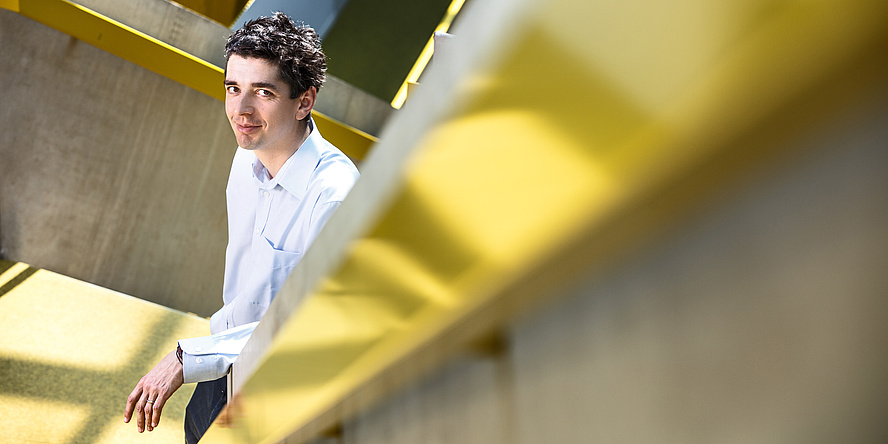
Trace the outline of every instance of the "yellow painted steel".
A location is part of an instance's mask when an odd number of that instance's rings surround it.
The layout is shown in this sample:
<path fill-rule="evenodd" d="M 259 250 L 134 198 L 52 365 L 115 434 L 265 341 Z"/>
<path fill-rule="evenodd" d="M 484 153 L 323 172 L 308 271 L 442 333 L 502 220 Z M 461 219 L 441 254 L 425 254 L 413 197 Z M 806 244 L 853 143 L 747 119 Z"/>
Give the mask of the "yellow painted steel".
<path fill-rule="evenodd" d="M 434 49 L 434 34 L 438 32 L 446 33 L 466 0 L 452 0 L 452 1 L 446 12 L 445 16 L 435 29 L 432 36 L 429 39 L 397 92 L 391 102 L 392 107 L 399 110 L 403 105 L 408 95 L 409 86 L 417 84 L 420 77 L 425 68 L 431 59 Z"/>
<path fill-rule="evenodd" d="M 320 131 L 324 137 L 351 158 L 359 161 L 364 159 L 372 147 L 379 139 L 369 134 L 340 122 L 314 109 L 312 115 Z"/>
<path fill-rule="evenodd" d="M 0 7 L 18 12 L 23 15 L 125 59 L 219 100 L 224 100 L 223 69 L 137 30 L 94 11 L 66 0 L 1 0 Z M 370 135 L 335 120 L 315 110 L 315 120 L 324 136 L 348 155 L 358 160 L 363 158 L 377 139 Z"/>
<path fill-rule="evenodd" d="M 19 12 L 19 1 L 17 0 L 0 0 L 0 8 L 7 9 L 15 12 Z"/>
<path fill-rule="evenodd" d="M 888 23 L 888 3 L 880 0 L 597 2 L 553 0 L 531 2 L 491 53 L 452 91 L 453 109 L 414 148 L 401 187 L 384 213 L 353 246 L 340 267 L 323 281 L 283 327 L 235 400 L 227 428 L 215 423 L 206 438 L 213 442 L 278 442 L 291 435 L 303 441 L 341 420 L 372 391 L 384 391 L 399 374 L 405 378 L 423 365 L 414 358 L 465 329 L 493 327 L 497 313 L 546 288 L 523 288 L 551 258 L 564 256 L 579 238 L 594 246 L 582 255 L 593 256 L 619 250 L 614 244 L 632 244 L 631 236 L 610 236 L 614 233 L 647 234 L 683 206 L 675 204 L 705 193 L 715 177 L 741 172 L 764 156 L 762 147 L 741 144 L 762 131 L 762 146 L 780 146 L 768 136 L 775 128 L 796 123 L 799 102 L 832 94 L 833 82 L 855 76 L 857 66 L 883 59 Z M 391 146 L 382 141 L 375 154 L 380 156 Z M 614 225 L 634 225 L 636 231 L 622 231 Z M 664 202 L 673 207 L 652 211 Z"/>
<path fill-rule="evenodd" d="M 183 439 L 184 408 L 194 387 L 186 385 L 167 402 L 161 422 L 155 432 L 139 434 L 134 423 L 123 424 L 123 409 L 128 395 L 137 382 L 164 355 L 175 349 L 178 338 L 208 335 L 209 324 L 206 319 L 179 312 L 48 271 L 34 269 L 25 264 L 0 260 L 0 416 L 1 442 L 181 443 Z"/>

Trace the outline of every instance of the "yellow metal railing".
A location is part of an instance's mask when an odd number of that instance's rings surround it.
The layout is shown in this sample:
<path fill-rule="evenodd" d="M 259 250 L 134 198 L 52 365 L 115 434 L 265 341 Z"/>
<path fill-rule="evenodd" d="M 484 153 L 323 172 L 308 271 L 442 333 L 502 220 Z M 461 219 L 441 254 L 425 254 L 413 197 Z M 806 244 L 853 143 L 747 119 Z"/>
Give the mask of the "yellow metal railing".
<path fill-rule="evenodd" d="M 590 2 L 573 0 L 493 1 L 469 4 L 441 75 L 435 70 L 387 129 L 395 136 L 385 138 L 365 164 L 364 175 L 280 292 L 235 366 L 235 387 L 239 389 L 229 408 L 230 428 L 215 423 L 205 438 L 213 442 L 307 442 L 394 391 L 460 348 L 502 326 L 522 307 L 543 301 L 572 280 L 596 274 L 718 198 L 741 178 L 748 181 L 754 168 L 768 166 L 788 155 L 810 128 L 836 116 L 837 108 L 885 82 L 884 46 L 888 41 L 888 4 L 881 0 L 682 2 Z"/>

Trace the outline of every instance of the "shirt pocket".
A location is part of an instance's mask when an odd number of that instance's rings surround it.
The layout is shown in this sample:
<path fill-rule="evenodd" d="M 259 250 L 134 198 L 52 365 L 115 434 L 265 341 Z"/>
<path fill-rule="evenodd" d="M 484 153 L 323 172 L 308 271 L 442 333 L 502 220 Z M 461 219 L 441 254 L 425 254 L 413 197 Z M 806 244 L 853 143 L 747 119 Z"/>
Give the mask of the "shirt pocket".
<path fill-rule="evenodd" d="M 296 266 L 303 256 L 301 252 L 288 251 L 276 248 L 272 242 L 264 237 L 265 243 L 262 254 L 267 255 L 268 263 L 273 270 L 284 269 L 291 269 Z"/>

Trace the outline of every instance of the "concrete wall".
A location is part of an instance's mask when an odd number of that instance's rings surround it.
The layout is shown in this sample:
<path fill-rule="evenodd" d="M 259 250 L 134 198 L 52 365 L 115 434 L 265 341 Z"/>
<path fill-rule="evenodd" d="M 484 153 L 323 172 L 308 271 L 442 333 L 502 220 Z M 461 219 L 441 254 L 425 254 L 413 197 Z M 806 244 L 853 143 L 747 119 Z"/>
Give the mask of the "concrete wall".
<path fill-rule="evenodd" d="M 235 145 L 221 102 L 10 11 L 0 9 L 0 45 L 3 49 L 3 62 L 0 66 L 0 240 L 3 258 L 21 261 L 184 311 L 207 316 L 220 306 L 226 230 L 224 188 Z"/>
<path fill-rule="evenodd" d="M 888 173 L 888 102 L 884 93 L 876 107 L 859 110 L 831 128 L 813 129 L 804 141 L 806 156 L 786 168 L 763 171 L 719 204 L 651 247 L 601 276 L 585 276 L 553 304 L 526 316 L 508 329 L 505 349 L 485 355 L 468 355 L 343 425 L 340 436 L 320 439 L 315 443 L 387 443 L 768 442 L 885 442 L 888 435 L 883 413 L 888 405 L 888 323 L 884 322 L 888 307 Z"/>

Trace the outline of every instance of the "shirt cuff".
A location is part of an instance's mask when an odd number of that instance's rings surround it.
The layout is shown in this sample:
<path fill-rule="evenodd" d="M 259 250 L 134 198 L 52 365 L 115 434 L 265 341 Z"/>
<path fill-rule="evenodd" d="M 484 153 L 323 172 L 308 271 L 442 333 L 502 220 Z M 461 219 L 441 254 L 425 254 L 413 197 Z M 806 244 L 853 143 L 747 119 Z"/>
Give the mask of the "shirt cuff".
<path fill-rule="evenodd" d="M 242 349 L 251 336 L 259 322 L 253 322 L 217 333 L 213 335 L 179 340 L 179 345 L 183 351 L 183 377 L 185 383 L 201 382 L 218 379 L 226 375 Z"/>
<path fill-rule="evenodd" d="M 232 364 L 236 360 L 237 355 L 214 354 L 206 355 L 192 355 L 187 353 L 183 353 L 183 375 L 184 383 L 193 383 L 216 380 L 228 374 Z"/>

